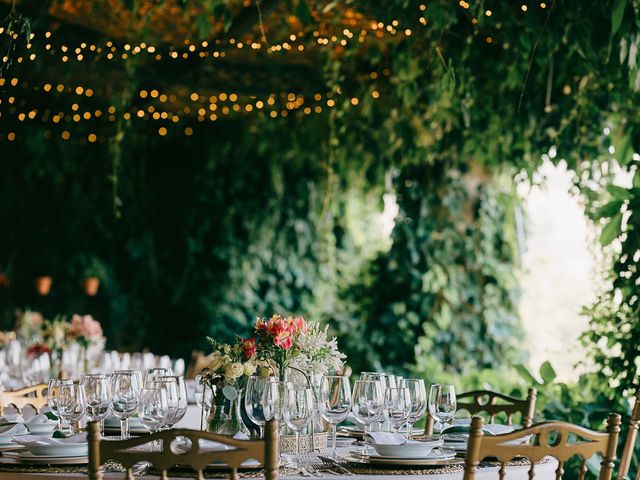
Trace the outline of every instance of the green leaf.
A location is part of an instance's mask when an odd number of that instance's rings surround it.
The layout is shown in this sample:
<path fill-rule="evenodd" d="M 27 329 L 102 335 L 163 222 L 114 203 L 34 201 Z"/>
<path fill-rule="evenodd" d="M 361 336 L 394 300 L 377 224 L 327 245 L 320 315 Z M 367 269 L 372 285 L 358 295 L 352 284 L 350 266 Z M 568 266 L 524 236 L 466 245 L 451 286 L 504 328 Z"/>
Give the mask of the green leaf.
<path fill-rule="evenodd" d="M 540 383 L 529 371 L 524 365 L 520 364 L 516 364 L 515 367 L 516 370 L 524 380 L 533 385 L 540 385 Z"/>
<path fill-rule="evenodd" d="M 312 17 L 311 12 L 305 0 L 299 0 L 296 9 L 295 14 L 300 20 L 304 24 L 308 24 L 312 22 Z"/>
<path fill-rule="evenodd" d="M 600 240 L 602 246 L 609 245 L 613 240 L 619 236 L 621 232 L 621 228 L 622 214 L 618 213 L 611 219 L 607 225 L 603 228 Z"/>
<path fill-rule="evenodd" d="M 540 368 L 540 375 L 545 383 L 549 384 L 557 377 L 556 373 L 554 369 L 549 361 L 545 361 Z"/>
<path fill-rule="evenodd" d="M 606 188 L 609 193 L 616 199 L 621 200 L 626 200 L 632 197 L 631 193 L 628 189 L 614 185 L 608 185 Z"/>
<path fill-rule="evenodd" d="M 619 213 L 624 201 L 619 200 L 612 200 L 612 201 L 604 205 L 598 209 L 595 213 L 595 218 L 610 218 Z"/>
<path fill-rule="evenodd" d="M 613 8 L 612 15 L 612 23 L 611 36 L 613 37 L 618 31 L 622 23 L 626 6 L 627 4 L 627 0 L 616 0 Z"/>
<path fill-rule="evenodd" d="M 44 413 L 49 420 L 52 420 L 57 421 L 58 419 L 58 418 L 55 414 L 50 411 L 48 411 Z"/>
<path fill-rule="evenodd" d="M 636 188 L 640 188 L 640 169 L 637 169 L 634 175 L 633 180 L 633 187 Z"/>

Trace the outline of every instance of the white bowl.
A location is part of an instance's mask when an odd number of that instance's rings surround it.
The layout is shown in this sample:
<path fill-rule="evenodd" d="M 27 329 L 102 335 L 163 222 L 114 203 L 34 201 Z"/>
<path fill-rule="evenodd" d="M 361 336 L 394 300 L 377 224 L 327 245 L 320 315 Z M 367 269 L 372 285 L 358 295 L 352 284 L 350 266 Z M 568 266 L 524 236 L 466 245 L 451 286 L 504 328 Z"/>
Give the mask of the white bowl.
<path fill-rule="evenodd" d="M 400 445 L 370 444 L 380 456 L 386 457 L 409 458 L 423 458 L 428 456 L 433 449 L 442 446 L 443 441 L 441 438 L 436 440 L 416 441 Z"/>
<path fill-rule="evenodd" d="M 57 426 L 57 423 L 52 423 L 46 422 L 48 423 L 30 424 L 25 424 L 27 428 L 31 434 L 42 434 L 53 433 Z"/>

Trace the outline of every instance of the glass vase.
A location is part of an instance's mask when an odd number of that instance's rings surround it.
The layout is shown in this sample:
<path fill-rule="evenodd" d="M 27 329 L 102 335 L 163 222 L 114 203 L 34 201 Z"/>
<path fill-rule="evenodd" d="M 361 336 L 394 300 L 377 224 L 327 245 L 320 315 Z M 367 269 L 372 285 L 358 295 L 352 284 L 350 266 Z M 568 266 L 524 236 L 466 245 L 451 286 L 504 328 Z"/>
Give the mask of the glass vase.
<path fill-rule="evenodd" d="M 62 376 L 62 349 L 54 349 L 50 351 L 50 370 L 49 375 L 51 379 L 60 379 Z"/>
<path fill-rule="evenodd" d="M 240 433 L 249 436 L 250 432 L 242 420 L 241 405 L 242 404 L 243 392 L 239 391 L 237 397 L 231 401 L 222 395 L 218 395 L 215 402 L 212 406 L 207 422 L 207 431 L 223 435 L 234 436 Z"/>

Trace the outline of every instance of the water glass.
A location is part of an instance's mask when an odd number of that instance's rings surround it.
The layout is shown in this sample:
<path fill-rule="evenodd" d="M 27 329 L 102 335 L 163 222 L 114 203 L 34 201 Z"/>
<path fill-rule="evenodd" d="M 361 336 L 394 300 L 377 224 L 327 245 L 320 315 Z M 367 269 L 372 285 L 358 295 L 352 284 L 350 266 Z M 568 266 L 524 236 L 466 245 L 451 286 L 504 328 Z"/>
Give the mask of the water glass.
<path fill-rule="evenodd" d="M 430 387 L 428 403 L 429 412 L 432 417 L 439 422 L 441 435 L 446 424 L 453 419 L 457 408 L 455 389 L 453 385 L 447 384 L 432 384 Z"/>
<path fill-rule="evenodd" d="M 423 417 L 426 411 L 427 405 L 426 387 L 423 379 L 404 379 L 403 383 L 404 387 L 408 389 L 410 395 L 411 409 L 407 423 L 407 434 L 408 438 L 412 438 L 413 429 L 413 425 Z"/>
<path fill-rule="evenodd" d="M 141 423 L 152 433 L 158 432 L 164 424 L 169 413 L 169 409 L 167 399 L 166 390 L 161 388 L 150 388 L 146 387 L 141 390 L 138 413 Z"/>
<path fill-rule="evenodd" d="M 78 423 L 85 413 L 85 403 L 84 386 L 78 382 L 74 381 L 60 385 L 57 400 L 57 405 L 61 418 L 65 420 L 71 427 L 72 433 L 79 433 Z"/>
<path fill-rule="evenodd" d="M 59 391 L 60 385 L 67 383 L 72 383 L 72 380 L 66 380 L 52 379 L 48 381 L 47 396 L 47 403 L 51 411 L 55 414 L 58 419 L 58 424 L 57 429 L 60 430 L 61 428 L 61 421 L 60 414 L 58 410 L 58 403 Z"/>
<path fill-rule="evenodd" d="M 266 398 L 265 392 L 272 388 L 278 389 L 274 377 L 265 377 L 253 376 L 248 379 L 244 400 L 246 412 L 251 421 L 259 427 L 259 438 L 264 438 L 264 427 L 267 421 L 274 417 L 274 408 L 270 405 L 265 405 L 265 400 L 271 400 Z M 269 397 L 273 397 L 272 393 Z"/>
<path fill-rule="evenodd" d="M 369 433 L 371 429 L 371 424 L 382 416 L 384 400 L 381 383 L 376 380 L 357 380 L 354 385 L 353 394 L 352 411 L 356 419 L 364 425 L 364 430 L 365 434 Z"/>
<path fill-rule="evenodd" d="M 85 409 L 87 417 L 91 421 L 99 421 L 102 434 L 104 431 L 104 420 L 108 413 L 111 401 L 110 380 L 110 376 L 105 374 L 84 374 L 81 379 L 81 384 L 83 385 L 85 393 Z"/>
<path fill-rule="evenodd" d="M 391 430 L 396 434 L 400 428 L 407 423 L 412 408 L 410 390 L 405 387 L 400 388 L 387 388 L 385 395 L 384 408 Z"/>
<path fill-rule="evenodd" d="M 200 428 L 203 429 L 204 420 L 208 415 L 212 405 L 215 394 L 215 386 L 211 385 L 202 375 L 197 375 L 195 378 L 195 385 L 194 392 L 196 404 L 201 410 L 201 423 Z"/>
<path fill-rule="evenodd" d="M 144 386 L 146 386 L 148 381 L 161 376 L 173 376 L 173 372 L 171 368 L 151 368 L 146 371 L 144 381 Z"/>
<path fill-rule="evenodd" d="M 333 436 L 332 441 L 332 457 L 336 458 L 336 448 L 337 424 L 346 419 L 351 409 L 351 389 L 348 377 L 342 376 L 325 376 L 321 384 L 320 393 L 320 403 L 319 407 L 323 419 L 331 424 Z"/>
<path fill-rule="evenodd" d="M 139 404 L 139 397 L 142 386 L 142 376 L 140 371 L 134 370 L 118 370 L 112 375 L 111 382 L 111 392 L 112 396 L 111 407 L 115 416 L 120 419 L 121 425 L 121 435 L 122 439 L 130 439 L 128 419 L 137 412 Z"/>
<path fill-rule="evenodd" d="M 313 390 L 307 387 L 297 386 L 290 384 L 286 391 L 283 406 L 283 417 L 287 425 L 294 431 L 296 438 L 296 455 L 295 464 L 296 468 L 300 468 L 300 448 L 299 435 L 302 430 L 308 426 L 314 414 L 314 400 Z"/>

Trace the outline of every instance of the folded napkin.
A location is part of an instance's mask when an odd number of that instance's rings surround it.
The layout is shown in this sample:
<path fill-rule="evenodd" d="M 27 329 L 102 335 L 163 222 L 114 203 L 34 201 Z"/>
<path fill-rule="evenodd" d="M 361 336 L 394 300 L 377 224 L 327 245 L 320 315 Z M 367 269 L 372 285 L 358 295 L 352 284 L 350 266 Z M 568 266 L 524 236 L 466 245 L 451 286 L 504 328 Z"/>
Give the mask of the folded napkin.
<path fill-rule="evenodd" d="M 51 419 L 45 414 L 40 414 L 32 417 L 23 423 L 27 425 L 32 425 L 49 424 L 47 423 L 53 424 L 57 424 L 57 422 Z"/>
<path fill-rule="evenodd" d="M 418 444 L 425 443 L 417 440 L 408 439 L 402 435 L 397 433 L 381 432 L 371 432 L 364 436 L 365 441 L 371 444 L 386 445 L 399 445 Z"/>
<path fill-rule="evenodd" d="M 485 435 L 489 435 L 493 436 L 512 432 L 516 429 L 512 425 L 492 424 L 485 424 L 483 427 L 483 431 Z M 470 425 L 455 425 L 444 429 L 443 434 L 448 436 L 452 435 L 463 435 L 468 436 L 470 429 Z"/>
<path fill-rule="evenodd" d="M 6 414 L 8 415 L 1 416 L 0 419 L 0 425 L 4 424 L 13 423 L 22 423 L 24 422 L 24 418 L 19 414 Z"/>
<path fill-rule="evenodd" d="M 14 435 L 22 435 L 28 433 L 28 429 L 24 424 L 20 423 L 11 424 L 0 426 L 0 436 L 5 437 L 10 437 Z"/>
<path fill-rule="evenodd" d="M 28 447 L 32 446 L 49 445 L 80 444 L 87 444 L 87 432 L 82 432 L 80 433 L 63 438 L 55 438 L 51 436 L 37 435 L 27 435 L 23 436 L 19 439 L 16 439 L 15 442 Z"/>

